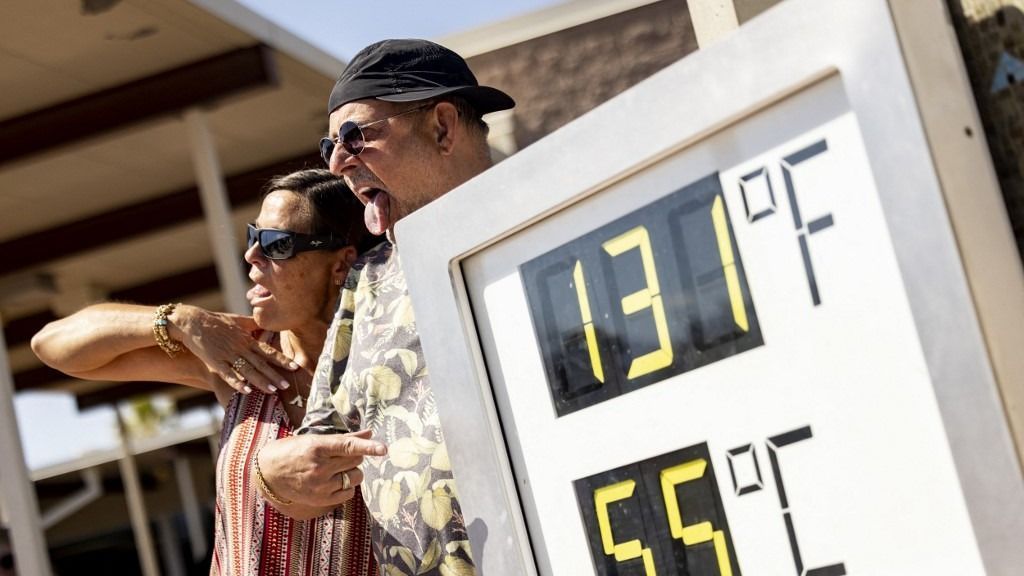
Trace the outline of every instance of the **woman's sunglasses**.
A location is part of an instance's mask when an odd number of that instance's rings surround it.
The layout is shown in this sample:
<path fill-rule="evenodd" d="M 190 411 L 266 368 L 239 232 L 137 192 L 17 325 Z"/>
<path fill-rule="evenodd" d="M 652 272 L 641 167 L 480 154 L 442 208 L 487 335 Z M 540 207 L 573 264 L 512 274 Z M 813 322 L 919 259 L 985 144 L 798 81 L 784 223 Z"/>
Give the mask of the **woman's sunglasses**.
<path fill-rule="evenodd" d="M 347 153 L 353 156 L 358 156 L 363 150 L 366 142 L 363 131 L 364 129 L 397 117 L 429 108 L 434 104 L 429 103 L 380 119 L 361 125 L 351 121 L 344 122 L 340 125 L 337 138 L 324 137 L 318 142 L 322 158 L 329 167 L 336 144 L 340 144 Z"/>
<path fill-rule="evenodd" d="M 346 245 L 343 241 L 330 235 L 308 235 L 285 230 L 266 228 L 257 228 L 252 224 L 247 224 L 247 246 L 251 247 L 258 242 L 262 253 L 267 258 L 273 260 L 285 260 L 305 251 L 338 249 Z"/>

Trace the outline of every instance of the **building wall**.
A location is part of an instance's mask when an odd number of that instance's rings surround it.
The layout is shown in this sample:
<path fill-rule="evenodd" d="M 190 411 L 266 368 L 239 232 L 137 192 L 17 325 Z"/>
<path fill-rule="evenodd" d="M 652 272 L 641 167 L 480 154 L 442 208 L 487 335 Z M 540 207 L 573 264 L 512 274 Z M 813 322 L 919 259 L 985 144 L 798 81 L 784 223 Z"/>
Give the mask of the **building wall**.
<path fill-rule="evenodd" d="M 470 58 L 469 63 L 481 83 L 502 88 L 518 102 L 514 114 L 516 145 L 523 148 L 697 49 L 697 45 L 685 0 L 665 0 Z"/>
<path fill-rule="evenodd" d="M 769 8 L 781 2 L 783 0 L 734 0 L 734 7 L 738 20 L 741 25 L 750 19 L 758 15 Z"/>

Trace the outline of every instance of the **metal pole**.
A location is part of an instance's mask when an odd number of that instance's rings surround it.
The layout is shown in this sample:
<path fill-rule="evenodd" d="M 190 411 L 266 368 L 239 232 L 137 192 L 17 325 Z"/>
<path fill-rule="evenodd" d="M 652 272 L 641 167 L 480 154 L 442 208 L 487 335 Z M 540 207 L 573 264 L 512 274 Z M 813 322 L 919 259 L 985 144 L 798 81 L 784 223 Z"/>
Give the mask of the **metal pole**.
<path fill-rule="evenodd" d="M 14 403 L 14 385 L 2 328 L 0 328 L 0 463 L 0 487 L 0 497 L 3 501 L 5 519 L 10 521 L 12 549 L 20 574 L 50 576 L 52 572 L 40 516 L 35 488 L 30 478 L 21 443 Z"/>
<path fill-rule="evenodd" d="M 698 46 L 704 48 L 729 34 L 738 27 L 738 19 L 733 0 L 687 0 L 688 7 Z"/>
<path fill-rule="evenodd" d="M 127 505 L 134 538 L 142 570 L 143 576 L 160 576 L 156 552 L 148 523 L 148 519 L 132 446 L 119 411 L 117 415 L 124 455 L 119 461 L 120 472 L 124 486 Z"/>
<path fill-rule="evenodd" d="M 217 271 L 226 305 L 229 311 L 240 314 L 252 313 L 245 297 L 246 290 L 239 253 L 225 185 L 213 139 L 209 131 L 204 112 L 197 108 L 187 110 L 184 116 L 187 125 L 194 168 L 215 259 Z"/>

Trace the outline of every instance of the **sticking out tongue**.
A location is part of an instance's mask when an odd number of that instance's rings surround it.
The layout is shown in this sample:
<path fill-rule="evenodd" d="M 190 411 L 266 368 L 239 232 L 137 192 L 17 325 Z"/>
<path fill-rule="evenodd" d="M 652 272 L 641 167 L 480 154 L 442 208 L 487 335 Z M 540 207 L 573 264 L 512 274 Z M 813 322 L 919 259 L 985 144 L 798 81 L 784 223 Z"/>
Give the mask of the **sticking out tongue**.
<path fill-rule="evenodd" d="M 385 233 L 390 225 L 390 200 L 388 194 L 382 191 L 377 191 L 366 205 L 364 215 L 365 225 L 370 232 L 375 235 L 380 235 Z"/>
<path fill-rule="evenodd" d="M 257 284 L 248 290 L 246 296 L 250 303 L 259 298 L 265 297 L 270 295 L 270 291 L 264 287 Z"/>

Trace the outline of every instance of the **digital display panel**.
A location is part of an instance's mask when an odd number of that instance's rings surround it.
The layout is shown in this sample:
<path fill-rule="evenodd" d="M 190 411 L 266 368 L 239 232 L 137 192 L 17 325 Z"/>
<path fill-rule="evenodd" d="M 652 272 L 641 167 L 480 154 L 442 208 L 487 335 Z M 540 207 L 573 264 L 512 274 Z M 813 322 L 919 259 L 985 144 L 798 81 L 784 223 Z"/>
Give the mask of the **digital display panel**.
<path fill-rule="evenodd" d="M 555 408 L 560 416 L 760 345 L 762 340 L 717 173 L 711 175 L 522 265 L 521 270 Z"/>
<path fill-rule="evenodd" d="M 917 573 L 934 569 L 973 573 L 981 567 L 941 424 L 889 241 L 856 118 L 849 110 L 838 77 L 816 85 L 703 141 L 698 147 L 660 161 L 469 258 L 463 267 L 486 362 L 533 536 L 542 536 L 540 556 L 548 574 L 778 574 Z"/>

